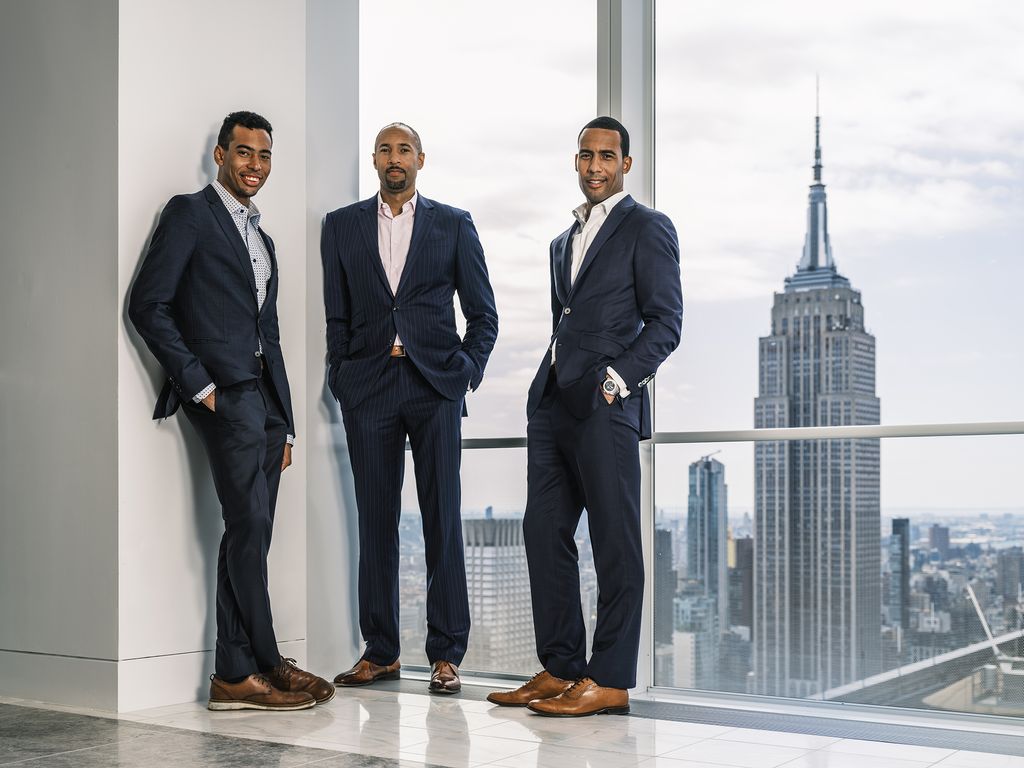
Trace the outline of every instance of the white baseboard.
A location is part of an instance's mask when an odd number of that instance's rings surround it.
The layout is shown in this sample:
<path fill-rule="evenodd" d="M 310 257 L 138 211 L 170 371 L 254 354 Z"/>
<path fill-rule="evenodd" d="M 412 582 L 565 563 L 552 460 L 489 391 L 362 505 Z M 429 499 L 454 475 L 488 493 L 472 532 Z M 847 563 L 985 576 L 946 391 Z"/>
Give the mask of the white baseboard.
<path fill-rule="evenodd" d="M 11 699 L 107 712 L 128 712 L 197 701 L 205 701 L 209 694 L 209 676 L 213 671 L 214 655 L 212 650 L 115 661 L 0 650 L 0 697 Z M 295 658 L 302 668 L 306 663 L 306 640 L 278 643 L 283 656 Z"/>
<path fill-rule="evenodd" d="M 117 712 L 131 712 L 176 704 L 207 700 L 209 694 L 209 677 L 214 671 L 214 650 L 122 660 L 119 665 L 118 677 Z M 305 639 L 278 643 L 282 656 L 297 658 L 299 666 L 305 665 L 306 647 Z"/>
<path fill-rule="evenodd" d="M 118 662 L 111 660 L 90 659 L 47 654 L 0 650 L 0 694 L 4 697 L 112 712 L 117 710 L 118 688 Z"/>

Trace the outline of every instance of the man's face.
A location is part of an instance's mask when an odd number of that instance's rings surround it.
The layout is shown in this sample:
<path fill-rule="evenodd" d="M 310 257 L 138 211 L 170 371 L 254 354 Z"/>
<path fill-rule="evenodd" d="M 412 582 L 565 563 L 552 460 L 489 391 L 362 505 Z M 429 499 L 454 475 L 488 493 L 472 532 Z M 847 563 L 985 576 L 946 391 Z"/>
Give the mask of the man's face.
<path fill-rule="evenodd" d="M 417 149 L 414 136 L 405 128 L 395 126 L 384 129 L 377 137 L 372 157 L 374 166 L 380 180 L 381 190 L 396 193 L 415 190 L 415 182 L 417 173 L 423 166 L 425 155 Z"/>
<path fill-rule="evenodd" d="M 622 157 L 620 135 L 614 130 L 595 128 L 588 128 L 580 135 L 578 152 L 575 158 L 575 166 L 579 176 L 579 184 L 588 202 L 593 205 L 601 202 L 623 190 L 624 176 L 631 168 L 631 157 Z"/>
<path fill-rule="evenodd" d="M 271 158 L 272 138 L 266 131 L 261 129 L 248 129 L 236 124 L 233 129 L 227 150 L 218 145 L 214 150 L 214 159 L 219 168 L 217 178 L 233 197 L 244 205 L 248 206 L 250 198 L 256 194 L 268 178 L 271 170 Z"/>

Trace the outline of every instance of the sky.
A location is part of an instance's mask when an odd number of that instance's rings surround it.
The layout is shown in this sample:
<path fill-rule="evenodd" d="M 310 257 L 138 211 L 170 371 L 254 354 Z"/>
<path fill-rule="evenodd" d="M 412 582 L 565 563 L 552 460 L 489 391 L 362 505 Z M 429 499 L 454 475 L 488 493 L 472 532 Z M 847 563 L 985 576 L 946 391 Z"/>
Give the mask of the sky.
<path fill-rule="evenodd" d="M 885 425 L 1024 419 L 1020 395 L 1024 366 L 1016 308 L 1024 278 L 1024 95 L 1024 6 L 1003 2 L 901 4 L 874 2 L 662 2 L 656 5 L 656 207 L 670 215 L 680 233 L 685 309 L 683 343 L 657 376 L 657 429 L 672 431 L 752 428 L 757 382 L 757 339 L 768 332 L 772 299 L 801 256 L 813 155 L 816 78 L 832 249 L 838 268 L 862 294 L 867 329 L 877 338 L 877 392 Z M 418 184 L 422 194 L 471 211 L 484 245 L 498 304 L 501 332 L 480 391 L 469 397 L 466 437 L 525 435 L 525 392 L 549 340 L 548 242 L 571 223 L 570 210 L 582 200 L 572 163 L 577 131 L 595 112 L 596 21 L 594 0 L 516 3 L 450 2 L 429 5 L 405 0 L 388 4 L 363 3 L 360 23 L 363 42 L 400 29 L 403 63 L 392 63 L 384 46 L 362 45 L 360 130 L 367 149 L 360 190 L 368 197 L 377 187 L 369 156 L 377 129 L 396 119 L 415 125 L 423 138 L 427 159 Z M 1018 467 L 1024 437 L 1008 437 L 891 439 L 882 442 L 882 505 L 888 507 L 1023 507 Z M 659 447 L 657 501 L 662 506 L 685 506 L 685 466 L 702 454 L 722 448 L 732 507 L 752 506 L 752 444 Z M 465 506 L 521 507 L 525 494 L 524 450 L 465 457 Z"/>

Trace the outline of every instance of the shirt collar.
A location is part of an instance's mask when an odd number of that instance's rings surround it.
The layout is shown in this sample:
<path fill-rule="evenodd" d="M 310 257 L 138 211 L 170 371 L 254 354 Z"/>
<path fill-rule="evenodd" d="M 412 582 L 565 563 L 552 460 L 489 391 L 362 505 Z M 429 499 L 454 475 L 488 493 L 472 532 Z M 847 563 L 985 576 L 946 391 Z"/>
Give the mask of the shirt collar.
<path fill-rule="evenodd" d="M 231 195 L 228 191 L 219 181 L 215 179 L 212 184 L 228 211 L 233 217 L 240 215 L 247 216 L 253 223 L 258 228 L 261 217 L 261 213 L 254 202 L 251 199 L 248 207 L 241 203 Z"/>
<path fill-rule="evenodd" d="M 601 209 L 603 217 L 607 217 L 615 206 L 625 198 L 628 194 L 624 189 L 599 203 L 593 205 L 591 209 L 591 216 L 595 209 Z M 586 224 L 588 220 L 586 212 L 587 207 L 587 203 L 583 203 L 572 211 L 573 215 L 582 227 Z"/>
<path fill-rule="evenodd" d="M 378 191 L 377 198 L 377 202 L 378 212 L 384 212 L 386 216 L 392 218 L 394 217 L 389 205 L 383 201 L 381 194 Z M 399 215 L 407 210 L 411 210 L 415 215 L 415 211 L 418 201 L 418 192 L 415 192 L 412 198 L 403 205 Z"/>

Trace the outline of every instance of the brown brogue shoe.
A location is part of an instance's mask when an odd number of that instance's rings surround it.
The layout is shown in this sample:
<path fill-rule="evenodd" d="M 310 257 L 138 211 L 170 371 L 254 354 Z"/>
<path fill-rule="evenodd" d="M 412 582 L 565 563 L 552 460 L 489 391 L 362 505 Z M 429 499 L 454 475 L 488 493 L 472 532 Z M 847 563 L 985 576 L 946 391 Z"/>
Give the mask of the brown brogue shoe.
<path fill-rule="evenodd" d="M 274 687 L 264 674 L 253 674 L 238 683 L 229 683 L 212 674 L 211 679 L 210 694 L 208 709 L 215 711 L 240 710 L 291 711 L 312 708 L 316 703 L 314 697 L 308 693 L 300 691 L 282 691 Z"/>
<path fill-rule="evenodd" d="M 489 702 L 502 706 L 526 706 L 530 701 L 548 699 L 559 695 L 566 691 L 572 685 L 572 681 L 558 678 L 550 674 L 546 670 L 538 673 L 523 685 L 514 690 L 508 691 L 492 692 L 486 697 Z"/>
<path fill-rule="evenodd" d="M 326 680 L 298 667 L 295 659 L 282 657 L 281 664 L 266 675 L 273 686 L 279 690 L 292 692 L 301 691 L 310 694 L 318 704 L 326 703 L 334 697 L 336 690 L 334 686 Z"/>
<path fill-rule="evenodd" d="M 433 662 L 428 692 L 438 694 L 450 694 L 457 693 L 462 689 L 457 666 L 450 662 L 441 660 Z"/>
<path fill-rule="evenodd" d="M 397 659 L 394 663 L 384 666 L 378 665 L 366 659 L 360 659 L 353 668 L 334 677 L 334 685 L 342 687 L 352 687 L 368 685 L 380 680 L 400 679 L 400 663 Z"/>
<path fill-rule="evenodd" d="M 532 701 L 527 705 L 530 710 L 540 715 L 555 717 L 579 717 L 597 714 L 625 714 L 629 712 L 629 702 L 627 690 L 622 689 L 602 687 L 587 676 L 576 681 L 566 692 L 552 698 Z"/>

